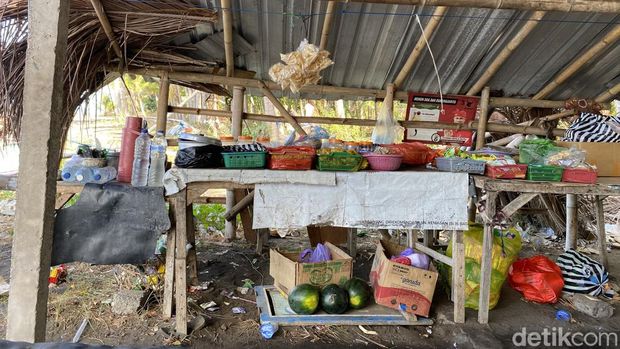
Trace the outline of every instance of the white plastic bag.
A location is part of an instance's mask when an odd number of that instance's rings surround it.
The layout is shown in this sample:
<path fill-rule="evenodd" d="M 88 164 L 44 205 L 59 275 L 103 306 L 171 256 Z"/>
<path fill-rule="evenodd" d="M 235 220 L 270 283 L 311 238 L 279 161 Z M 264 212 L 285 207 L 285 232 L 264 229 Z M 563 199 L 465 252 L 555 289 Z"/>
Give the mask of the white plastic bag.
<path fill-rule="evenodd" d="M 377 118 L 377 121 L 371 137 L 374 144 L 394 144 L 401 128 L 400 124 L 394 119 L 392 111 L 393 109 L 393 85 L 388 86 L 388 91 L 382 107 Z"/>

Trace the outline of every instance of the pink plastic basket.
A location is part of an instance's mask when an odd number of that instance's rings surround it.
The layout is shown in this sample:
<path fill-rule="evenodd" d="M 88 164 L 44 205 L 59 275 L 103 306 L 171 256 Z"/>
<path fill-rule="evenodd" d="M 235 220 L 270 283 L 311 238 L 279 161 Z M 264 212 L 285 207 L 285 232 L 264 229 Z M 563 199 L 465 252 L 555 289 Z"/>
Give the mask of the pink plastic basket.
<path fill-rule="evenodd" d="M 363 156 L 367 159 L 372 170 L 383 171 L 393 171 L 398 169 L 401 165 L 403 159 L 402 155 L 376 154 L 366 154 Z"/>

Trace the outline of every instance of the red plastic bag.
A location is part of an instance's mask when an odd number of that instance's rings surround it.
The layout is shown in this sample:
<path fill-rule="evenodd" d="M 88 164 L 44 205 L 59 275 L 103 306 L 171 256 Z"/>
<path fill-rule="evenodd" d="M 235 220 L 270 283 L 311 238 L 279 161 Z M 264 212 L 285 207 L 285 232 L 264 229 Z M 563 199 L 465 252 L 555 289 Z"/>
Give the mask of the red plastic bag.
<path fill-rule="evenodd" d="M 544 256 L 536 256 L 518 260 L 512 264 L 509 270 L 509 284 L 523 295 L 526 300 L 542 303 L 555 303 L 560 297 L 564 283 L 561 270 L 553 261 Z"/>
<path fill-rule="evenodd" d="M 384 145 L 381 146 L 388 148 L 391 154 L 403 155 L 403 164 L 412 165 L 424 165 L 429 163 L 433 161 L 436 156 L 436 152 L 428 147 L 424 144 L 419 142 L 409 142 L 405 143 Z"/>

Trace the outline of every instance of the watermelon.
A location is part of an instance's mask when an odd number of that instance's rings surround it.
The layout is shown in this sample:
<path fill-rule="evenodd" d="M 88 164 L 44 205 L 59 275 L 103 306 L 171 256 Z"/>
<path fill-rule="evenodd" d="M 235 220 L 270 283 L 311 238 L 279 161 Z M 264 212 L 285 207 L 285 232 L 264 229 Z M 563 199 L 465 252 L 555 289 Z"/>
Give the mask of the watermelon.
<path fill-rule="evenodd" d="M 298 314 L 309 315 L 314 313 L 318 309 L 320 296 L 320 291 L 318 287 L 308 284 L 300 284 L 293 289 L 288 296 L 288 302 L 290 307 L 294 312 Z"/>
<path fill-rule="evenodd" d="M 372 289 L 365 280 L 358 278 L 353 278 L 344 283 L 344 289 L 347 290 L 349 299 L 349 304 L 352 309 L 359 309 L 363 308 L 369 304 L 372 297 Z"/>
<path fill-rule="evenodd" d="M 349 305 L 349 299 L 347 291 L 339 286 L 335 284 L 329 284 L 324 287 L 321 291 L 321 306 L 323 310 L 330 314 L 342 314 L 348 309 Z"/>

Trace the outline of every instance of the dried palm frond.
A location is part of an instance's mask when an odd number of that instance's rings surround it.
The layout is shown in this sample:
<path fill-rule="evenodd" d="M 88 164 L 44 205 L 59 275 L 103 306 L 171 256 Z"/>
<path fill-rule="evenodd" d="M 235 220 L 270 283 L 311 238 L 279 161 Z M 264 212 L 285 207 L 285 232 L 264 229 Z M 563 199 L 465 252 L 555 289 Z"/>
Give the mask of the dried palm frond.
<path fill-rule="evenodd" d="M 204 62 L 179 54 L 168 44 L 175 36 L 193 29 L 197 24 L 217 21 L 217 12 L 208 9 L 198 8 L 196 1 L 184 0 L 160 0 L 142 1 L 120 0 L 101 0 L 123 54 L 122 60 L 115 55 L 110 41 L 104 32 L 90 0 L 71 0 L 67 53 L 64 69 L 65 99 L 64 111 L 61 122 L 63 131 L 67 130 L 73 118 L 74 110 L 90 95 L 103 85 L 107 74 L 106 67 L 126 62 L 126 67 L 141 68 L 148 67 L 153 64 L 174 66 L 179 64 L 218 69 L 210 62 Z M 26 53 L 28 26 L 28 0 L 0 0 L 0 58 L 2 65 L 0 72 L 0 137 L 6 140 L 11 137 L 18 138 L 22 113 L 25 57 Z M 206 84 L 191 84 L 191 87 L 210 93 L 227 94 L 220 86 Z"/>

